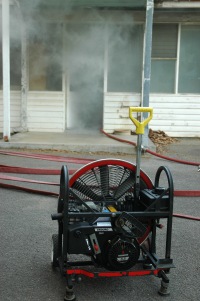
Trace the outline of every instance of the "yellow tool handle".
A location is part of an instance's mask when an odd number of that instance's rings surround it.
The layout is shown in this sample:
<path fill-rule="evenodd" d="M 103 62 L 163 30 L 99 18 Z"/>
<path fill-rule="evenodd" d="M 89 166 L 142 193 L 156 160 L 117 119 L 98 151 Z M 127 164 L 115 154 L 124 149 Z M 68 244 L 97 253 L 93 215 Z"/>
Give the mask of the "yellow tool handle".
<path fill-rule="evenodd" d="M 136 127 L 136 134 L 144 134 L 145 126 L 149 123 L 153 116 L 153 108 L 149 107 L 129 107 L 129 117 L 135 125 Z M 135 118 L 132 116 L 134 112 L 145 112 L 150 113 L 149 115 L 146 119 L 141 122 L 140 122 Z"/>

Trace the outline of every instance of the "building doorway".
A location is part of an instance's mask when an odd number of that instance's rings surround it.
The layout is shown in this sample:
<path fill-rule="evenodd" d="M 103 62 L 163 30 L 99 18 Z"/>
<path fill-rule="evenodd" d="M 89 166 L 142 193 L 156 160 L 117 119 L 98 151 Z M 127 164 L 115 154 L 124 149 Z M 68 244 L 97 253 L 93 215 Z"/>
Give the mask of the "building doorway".
<path fill-rule="evenodd" d="M 66 26 L 65 39 L 65 46 L 66 58 L 64 58 L 65 64 L 65 71 L 68 76 L 66 110 L 67 108 L 67 121 L 66 123 L 67 129 L 90 130 L 94 129 L 95 130 L 102 128 L 103 112 L 103 86 L 104 64 L 104 29 L 102 25 L 86 24 L 71 24 Z"/>

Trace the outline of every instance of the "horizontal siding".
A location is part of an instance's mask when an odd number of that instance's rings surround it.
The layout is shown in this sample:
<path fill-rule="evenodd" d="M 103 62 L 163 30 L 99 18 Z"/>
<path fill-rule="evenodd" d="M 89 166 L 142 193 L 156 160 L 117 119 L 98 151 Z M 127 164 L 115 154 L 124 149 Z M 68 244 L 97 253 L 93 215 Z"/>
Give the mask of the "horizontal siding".
<path fill-rule="evenodd" d="M 154 109 L 154 115 L 149 127 L 155 130 L 161 130 L 170 136 L 175 137 L 200 137 L 200 95 L 187 96 L 189 95 L 168 95 L 164 96 L 158 95 L 151 95 L 150 100 L 150 104 Z"/>
<path fill-rule="evenodd" d="M 150 95 L 150 105 L 154 110 L 154 115 L 149 125 L 150 128 L 154 130 L 161 130 L 170 136 L 175 137 L 200 137 L 200 95 L 195 95 L 191 96 L 187 95 Z M 117 93 L 107 93 L 104 97 L 104 130 L 109 133 L 113 133 L 116 130 L 122 129 L 127 130 L 136 129 L 129 117 L 129 106 L 139 106 L 140 100 L 140 95 L 136 95 Z"/>
<path fill-rule="evenodd" d="M 64 95 L 62 92 L 28 92 L 27 109 L 27 126 L 29 131 L 46 132 L 63 132 L 65 128 L 65 116 Z"/>
<path fill-rule="evenodd" d="M 150 106 L 152 106 L 154 110 L 154 116 L 150 123 L 149 127 L 155 130 L 161 130 L 170 136 L 175 137 L 200 137 L 200 96 L 196 95 L 191 96 L 185 95 L 150 95 Z M 29 131 L 48 132 L 62 132 L 65 127 L 65 117 L 64 94 L 61 92 L 29 92 L 27 103 L 27 126 Z M 106 93 L 104 97 L 104 130 L 109 133 L 112 133 L 116 130 L 127 130 L 134 129 L 134 126 L 128 115 L 130 106 L 139 106 L 140 99 L 140 95 L 136 95 L 119 93 Z M 11 92 L 11 132 L 17 131 L 20 127 L 21 96 L 21 92 Z M 3 100 L 2 91 L 0 91 L 0 132 L 3 132 Z"/>
<path fill-rule="evenodd" d="M 156 109 L 156 114 L 155 112 L 153 118 L 156 120 L 160 121 L 161 120 L 167 120 L 165 121 L 169 120 L 171 121 L 188 120 L 186 121 L 194 120 L 199 121 L 199 117 L 200 118 L 198 113 L 196 113 L 193 115 L 189 115 L 184 112 L 183 113 L 179 112 L 181 114 L 179 115 L 172 114 L 166 115 L 168 114 L 162 114 L 162 113 L 161 109 L 159 113 Z"/>
<path fill-rule="evenodd" d="M 130 119 L 129 118 L 129 107 L 132 106 L 139 106 L 140 99 L 140 95 L 127 94 L 119 93 L 106 93 L 104 96 L 104 129 L 107 133 L 112 133 L 116 130 L 127 130 L 132 129 L 133 125 Z"/>
<path fill-rule="evenodd" d="M 10 119 L 11 129 L 11 133 L 17 131 L 20 127 L 21 122 L 20 118 L 21 110 L 21 92 L 16 91 L 16 92 L 11 91 L 10 96 Z M 3 94 L 1 90 L 0 93 L 0 132 L 3 132 Z"/>

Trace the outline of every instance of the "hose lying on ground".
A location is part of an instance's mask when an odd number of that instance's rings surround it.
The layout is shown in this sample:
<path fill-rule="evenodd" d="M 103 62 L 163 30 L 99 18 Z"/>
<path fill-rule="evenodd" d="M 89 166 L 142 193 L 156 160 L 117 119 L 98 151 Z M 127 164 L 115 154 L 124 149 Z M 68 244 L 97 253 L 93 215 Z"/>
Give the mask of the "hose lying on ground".
<path fill-rule="evenodd" d="M 18 152 L 0 151 L 0 154 L 24 157 L 35 159 L 47 160 L 51 161 L 72 163 L 79 164 L 85 164 L 89 163 L 95 160 L 87 159 L 66 157 L 50 155 L 23 153 Z M 33 174 L 50 175 L 59 175 L 61 170 L 38 169 L 32 168 L 28 168 L 16 167 L 12 166 L 0 165 L 0 172 L 9 173 Z M 57 196 L 57 193 L 39 190 L 27 188 L 25 187 L 0 183 L 0 187 L 5 188 L 21 190 L 28 192 L 41 194 L 46 195 L 50 195 Z M 38 181 L 34 180 L 24 179 L 16 177 L 9 177 L 1 174 L 0 179 L 7 180 L 25 182 L 35 183 L 49 185 L 60 185 L 56 183 Z M 167 157 L 156 153 L 146 149 L 146 152 L 164 159 L 178 163 L 191 165 L 199 167 L 200 163 L 190 162 Z M 193 196 L 195 197 L 200 196 L 200 191 L 189 191 L 182 190 L 178 191 L 174 191 L 174 196 L 186 196 L 190 197 Z M 106 133 L 102 129 L 102 133 L 113 139 L 136 146 L 136 143 L 122 139 Z M 187 215 L 179 214 L 173 214 L 174 217 L 176 217 L 200 221 L 200 217 L 195 217 Z M 69 174 L 73 174 L 77 170 L 69 170 Z"/>

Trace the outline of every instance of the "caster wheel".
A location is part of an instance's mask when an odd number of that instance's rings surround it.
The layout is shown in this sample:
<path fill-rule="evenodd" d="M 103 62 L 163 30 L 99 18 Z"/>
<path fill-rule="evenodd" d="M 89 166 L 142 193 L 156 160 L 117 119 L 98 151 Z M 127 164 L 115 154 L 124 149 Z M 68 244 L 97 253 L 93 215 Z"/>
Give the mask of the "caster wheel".
<path fill-rule="evenodd" d="M 76 297 L 73 291 L 73 288 L 66 287 L 66 296 L 64 297 L 64 301 L 75 301 L 76 299 Z"/>
<path fill-rule="evenodd" d="M 169 284 L 170 283 L 167 283 L 162 280 L 161 282 L 161 286 L 159 292 L 158 290 L 159 295 L 164 296 L 168 296 L 170 293 L 168 288 Z"/>

